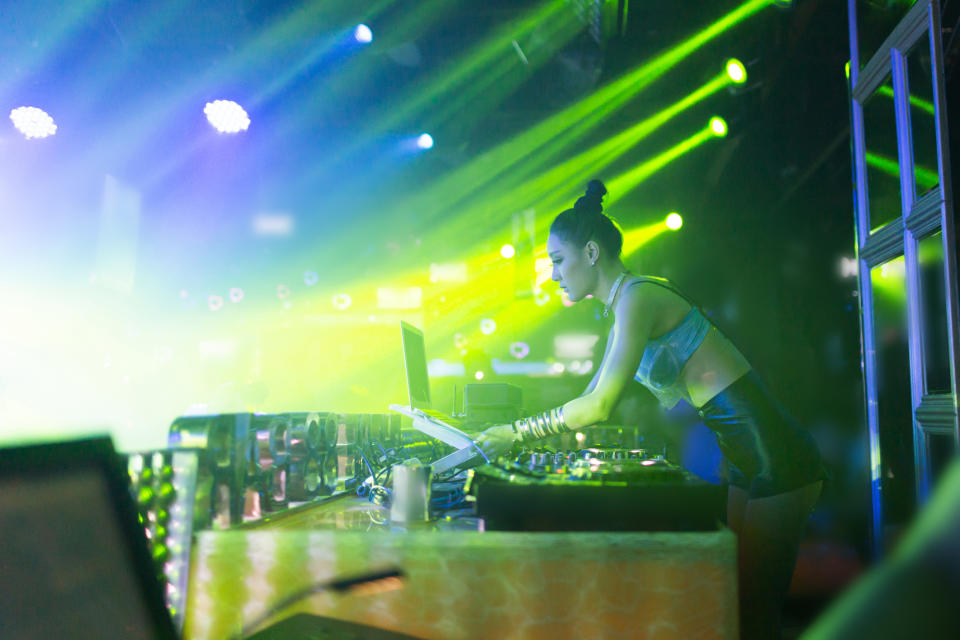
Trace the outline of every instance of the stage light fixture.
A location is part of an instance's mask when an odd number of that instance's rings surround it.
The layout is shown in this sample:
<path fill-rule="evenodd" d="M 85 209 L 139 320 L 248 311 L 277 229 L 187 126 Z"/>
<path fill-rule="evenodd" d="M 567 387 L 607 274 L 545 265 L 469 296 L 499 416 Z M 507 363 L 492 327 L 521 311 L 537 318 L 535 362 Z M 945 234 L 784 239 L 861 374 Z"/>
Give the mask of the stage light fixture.
<path fill-rule="evenodd" d="M 523 359 L 528 356 L 530 352 L 530 348 L 528 344 L 524 342 L 514 342 L 509 346 L 510 354 L 517 359 Z"/>
<path fill-rule="evenodd" d="M 728 129 L 727 124 L 720 116 L 715 116 L 710 119 L 709 124 L 711 130 L 716 137 L 723 137 L 727 135 Z"/>
<path fill-rule="evenodd" d="M 336 309 L 340 310 L 344 310 L 350 307 L 352 303 L 352 299 L 350 295 L 345 293 L 341 293 L 333 296 L 332 300 L 332 304 Z"/>
<path fill-rule="evenodd" d="M 354 37 L 357 42 L 364 44 L 372 42 L 373 37 L 371 29 L 366 24 L 359 24 L 354 31 Z"/>
<path fill-rule="evenodd" d="M 485 335 L 492 335 L 496 330 L 497 326 L 496 322 L 492 319 L 483 319 L 480 324 L 481 332 Z"/>
<path fill-rule="evenodd" d="M 743 64 L 739 60 L 732 58 L 726 62 L 726 71 L 731 81 L 737 84 L 741 84 L 745 82 L 747 78 L 746 70 Z"/>
<path fill-rule="evenodd" d="M 55 134 L 57 130 L 57 126 L 51 116 L 41 109 L 34 107 L 19 107 L 11 111 L 9 116 L 14 125 L 27 139 L 40 138 L 45 138 Z"/>
<path fill-rule="evenodd" d="M 211 125 L 221 133 L 237 133 L 248 129 L 250 122 L 247 112 L 237 103 L 227 100 L 216 100 L 205 105 L 204 112 Z"/>
<path fill-rule="evenodd" d="M 676 212 L 672 212 L 666 217 L 665 223 L 668 229 L 674 230 L 678 230 L 682 227 L 683 223 L 682 217 Z"/>
<path fill-rule="evenodd" d="M 424 150 L 432 148 L 434 145 L 434 141 L 431 135 L 426 133 L 422 133 L 417 139 L 417 145 L 420 149 L 424 149 Z"/>
<path fill-rule="evenodd" d="M 509 244 L 504 244 L 501 248 L 500 252 L 501 256 L 507 259 L 513 258 L 515 255 L 515 249 L 513 245 Z"/>

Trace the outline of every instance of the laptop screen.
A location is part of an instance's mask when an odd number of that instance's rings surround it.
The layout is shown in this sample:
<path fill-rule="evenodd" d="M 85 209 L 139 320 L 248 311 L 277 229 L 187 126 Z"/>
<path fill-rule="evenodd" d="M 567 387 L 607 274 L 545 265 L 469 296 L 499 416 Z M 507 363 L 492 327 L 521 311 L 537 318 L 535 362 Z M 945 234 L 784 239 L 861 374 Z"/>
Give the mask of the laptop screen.
<path fill-rule="evenodd" d="M 423 332 L 409 323 L 401 322 L 401 331 L 404 361 L 411 408 L 430 409 L 431 403 L 425 346 Z"/>

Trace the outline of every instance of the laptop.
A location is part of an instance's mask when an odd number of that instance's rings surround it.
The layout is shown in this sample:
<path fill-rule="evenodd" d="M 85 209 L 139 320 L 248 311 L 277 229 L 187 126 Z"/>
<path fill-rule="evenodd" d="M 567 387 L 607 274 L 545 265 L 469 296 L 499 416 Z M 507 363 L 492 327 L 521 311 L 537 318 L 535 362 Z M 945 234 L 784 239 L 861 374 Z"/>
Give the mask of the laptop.
<path fill-rule="evenodd" d="M 0 628 L 5 638 L 73 638 L 176 639 L 177 632 L 165 604 L 163 593 L 129 489 L 127 474 L 108 437 L 67 442 L 0 449 L 0 543 L 4 556 L 0 586 Z"/>
<path fill-rule="evenodd" d="M 436 461 L 431 465 L 434 473 L 438 474 L 455 467 L 465 468 L 486 462 L 486 456 L 474 442 L 472 437 L 462 429 L 462 421 L 433 410 L 432 406 L 423 331 L 409 323 L 401 321 L 401 336 L 404 360 L 404 365 L 410 402 L 409 406 L 391 404 L 389 409 L 412 418 L 414 428 L 455 448 L 456 451 Z"/>

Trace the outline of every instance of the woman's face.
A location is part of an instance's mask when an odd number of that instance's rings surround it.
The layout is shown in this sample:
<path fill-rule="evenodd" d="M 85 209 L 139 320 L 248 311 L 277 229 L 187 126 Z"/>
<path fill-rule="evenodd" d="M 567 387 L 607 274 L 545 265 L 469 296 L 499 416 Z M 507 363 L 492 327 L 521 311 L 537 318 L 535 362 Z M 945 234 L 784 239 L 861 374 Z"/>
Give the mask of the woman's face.
<path fill-rule="evenodd" d="M 552 272 L 551 276 L 567 294 L 571 301 L 579 301 L 592 292 L 596 282 L 596 271 L 590 263 L 586 246 L 578 248 L 550 233 L 547 243 L 548 255 L 552 262 Z"/>

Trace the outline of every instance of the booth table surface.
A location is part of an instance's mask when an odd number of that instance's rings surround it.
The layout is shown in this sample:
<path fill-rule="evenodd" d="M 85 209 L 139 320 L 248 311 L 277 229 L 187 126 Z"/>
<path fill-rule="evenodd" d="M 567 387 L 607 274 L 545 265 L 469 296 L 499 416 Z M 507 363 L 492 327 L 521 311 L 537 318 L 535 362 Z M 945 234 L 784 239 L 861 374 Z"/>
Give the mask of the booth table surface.
<path fill-rule="evenodd" d="M 385 567 L 400 567 L 407 576 L 402 589 L 367 595 L 313 594 L 270 621 L 298 613 L 310 613 L 397 631 L 417 637 L 448 640 L 480 638 L 512 639 L 617 638 L 696 639 L 737 638 L 736 541 L 730 530 L 689 533 L 532 533 L 418 530 L 405 531 L 253 530 L 202 531 L 194 544 L 184 635 L 187 640 L 221 639 L 230 637 L 280 599 L 314 583 Z"/>

